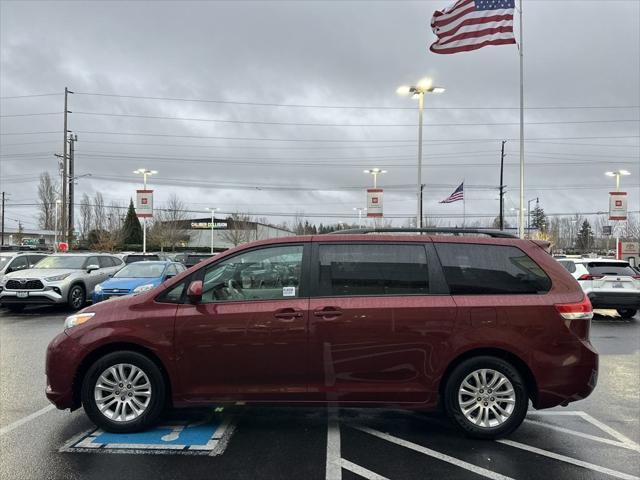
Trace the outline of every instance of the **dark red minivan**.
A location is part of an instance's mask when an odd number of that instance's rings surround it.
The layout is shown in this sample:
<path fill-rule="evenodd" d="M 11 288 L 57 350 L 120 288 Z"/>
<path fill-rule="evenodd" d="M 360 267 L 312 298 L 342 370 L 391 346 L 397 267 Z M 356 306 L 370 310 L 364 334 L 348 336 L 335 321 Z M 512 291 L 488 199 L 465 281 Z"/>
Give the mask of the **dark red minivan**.
<path fill-rule="evenodd" d="M 88 416 L 103 429 L 113 432 L 132 432 L 152 426 L 166 406 L 184 407 L 234 402 L 311 405 L 330 402 L 348 406 L 386 406 L 431 410 L 442 404 L 453 422 L 472 436 L 492 439 L 512 432 L 523 421 L 530 401 L 537 410 L 566 404 L 589 396 L 597 381 L 598 356 L 588 338 L 592 308 L 575 279 L 536 242 L 511 238 L 499 232 L 471 231 L 402 234 L 358 231 L 350 234 L 291 237 L 255 242 L 222 253 L 142 294 L 101 302 L 67 318 L 64 331 L 50 343 L 46 357 L 47 397 L 60 409 L 84 407 Z"/>

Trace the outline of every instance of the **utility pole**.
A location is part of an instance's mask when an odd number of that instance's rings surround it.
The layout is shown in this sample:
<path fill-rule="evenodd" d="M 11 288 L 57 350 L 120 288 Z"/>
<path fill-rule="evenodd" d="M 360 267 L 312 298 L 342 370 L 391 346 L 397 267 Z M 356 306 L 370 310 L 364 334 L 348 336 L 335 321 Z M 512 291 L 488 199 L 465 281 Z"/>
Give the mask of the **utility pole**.
<path fill-rule="evenodd" d="M 503 182 L 504 162 L 504 157 L 505 155 L 504 150 L 506 141 L 503 139 L 501 147 L 501 155 L 500 178 L 500 190 L 499 199 L 500 203 L 499 208 L 499 226 L 501 231 L 504 230 L 504 186 Z"/>
<path fill-rule="evenodd" d="M 2 205 L 1 209 L 2 213 L 1 226 L 1 236 L 0 245 L 4 245 L 4 234 L 5 228 L 4 230 L 5 222 L 5 193 L 3 190 L 2 195 Z"/>
<path fill-rule="evenodd" d="M 71 134 L 69 137 L 69 164 L 68 170 L 69 180 L 68 193 L 69 197 L 68 216 L 68 230 L 69 244 L 71 244 L 75 225 L 74 218 L 74 189 L 76 177 L 75 174 L 74 155 L 75 149 L 75 143 L 77 140 L 77 135 Z"/>
<path fill-rule="evenodd" d="M 67 150 L 68 132 L 68 113 L 72 113 L 68 111 L 68 93 L 74 93 L 65 86 L 64 97 L 64 103 L 63 148 L 62 160 L 63 164 L 62 193 L 62 237 L 64 241 L 69 242 L 68 219 L 68 185 L 69 181 L 68 162 Z"/>

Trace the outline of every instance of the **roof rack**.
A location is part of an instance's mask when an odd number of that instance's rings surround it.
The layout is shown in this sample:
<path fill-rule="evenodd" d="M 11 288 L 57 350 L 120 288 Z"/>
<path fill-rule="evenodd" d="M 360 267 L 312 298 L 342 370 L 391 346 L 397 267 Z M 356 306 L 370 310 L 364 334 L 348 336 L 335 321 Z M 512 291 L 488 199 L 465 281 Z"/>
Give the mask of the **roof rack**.
<path fill-rule="evenodd" d="M 468 234 L 480 234 L 495 238 L 519 238 L 512 234 L 497 230 L 478 229 L 458 228 L 380 228 L 376 229 L 370 228 L 359 228 L 357 229 L 351 229 L 339 230 L 328 233 L 329 234 L 358 234 L 381 233 L 428 233 L 433 234 L 446 233 L 455 235 Z"/>

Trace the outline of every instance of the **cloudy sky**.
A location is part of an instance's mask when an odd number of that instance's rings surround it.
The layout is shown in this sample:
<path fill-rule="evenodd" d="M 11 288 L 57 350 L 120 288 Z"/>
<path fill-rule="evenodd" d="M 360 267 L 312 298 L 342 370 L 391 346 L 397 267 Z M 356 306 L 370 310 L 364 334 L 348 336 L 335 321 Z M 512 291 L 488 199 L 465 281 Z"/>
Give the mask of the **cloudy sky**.
<path fill-rule="evenodd" d="M 8 193 L 7 226 L 34 227 L 37 176 L 44 171 L 57 175 L 56 153 L 61 153 L 63 96 L 65 86 L 76 93 L 69 96 L 69 127 L 77 134 L 76 173 L 93 175 L 79 180 L 78 195 L 100 191 L 108 202 L 126 203 L 141 182 L 131 171 L 142 166 L 160 171 L 152 180 L 158 207 L 176 192 L 196 217 L 212 205 L 224 212 L 246 212 L 282 223 L 301 211 L 314 221 L 349 221 L 365 202 L 364 190 L 373 180 L 362 172 L 365 167 L 379 167 L 389 170 L 379 181 L 385 188 L 385 213 L 399 225 L 415 213 L 417 138 L 417 106 L 414 100 L 394 94 L 397 87 L 429 76 L 447 92 L 426 97 L 424 141 L 425 214 L 460 222 L 462 204 L 438 204 L 464 179 L 466 187 L 466 214 L 488 222 L 497 214 L 500 140 L 507 139 L 505 176 L 507 210 L 518 205 L 518 50 L 513 44 L 453 55 L 434 55 L 427 50 L 434 38 L 428 23 L 434 10 L 447 6 L 447 1 L 359 1 L 45 2 L 1 0 L 0 4 L 1 188 Z M 630 210 L 640 210 L 640 1 L 564 1 L 524 0 L 524 21 L 526 156 L 526 199 L 538 198 L 548 213 L 587 213 L 607 210 L 607 193 L 614 183 L 603 172 L 623 168 L 633 173 L 622 182 L 630 194 Z"/>

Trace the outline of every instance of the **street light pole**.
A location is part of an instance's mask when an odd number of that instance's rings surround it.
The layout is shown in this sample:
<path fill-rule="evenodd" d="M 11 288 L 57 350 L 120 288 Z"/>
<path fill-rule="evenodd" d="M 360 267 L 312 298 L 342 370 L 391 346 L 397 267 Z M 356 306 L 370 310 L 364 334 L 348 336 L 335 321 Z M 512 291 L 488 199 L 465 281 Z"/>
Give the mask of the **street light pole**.
<path fill-rule="evenodd" d="M 362 213 L 367 210 L 367 208 L 359 207 L 355 207 L 352 209 L 358 212 L 358 227 L 361 228 L 362 226 Z"/>
<path fill-rule="evenodd" d="M 143 188 L 146 192 L 147 188 L 147 177 L 159 173 L 154 170 L 149 170 L 145 168 L 134 170 L 133 174 L 139 174 L 143 175 Z M 146 215 L 143 219 L 143 254 L 146 254 Z"/>
<path fill-rule="evenodd" d="M 213 207 L 207 207 L 209 208 L 207 209 L 211 211 L 211 223 L 210 227 L 211 233 L 210 244 L 211 242 L 210 248 L 211 252 L 209 253 L 213 254 L 214 252 L 214 219 L 215 221 L 214 215 L 217 208 Z"/>
<path fill-rule="evenodd" d="M 433 86 L 432 80 L 428 78 L 424 78 L 418 82 L 416 86 L 402 86 L 397 89 L 397 94 L 404 95 L 412 94 L 414 98 L 418 98 L 419 104 L 418 145 L 418 151 L 417 190 L 417 200 L 416 223 L 417 228 L 421 228 L 423 223 L 423 192 L 422 173 L 423 139 L 423 125 L 424 103 L 424 97 L 426 93 L 441 93 L 445 91 L 445 88 Z"/>

